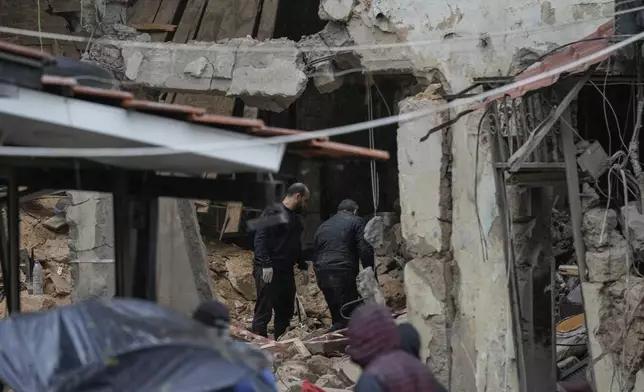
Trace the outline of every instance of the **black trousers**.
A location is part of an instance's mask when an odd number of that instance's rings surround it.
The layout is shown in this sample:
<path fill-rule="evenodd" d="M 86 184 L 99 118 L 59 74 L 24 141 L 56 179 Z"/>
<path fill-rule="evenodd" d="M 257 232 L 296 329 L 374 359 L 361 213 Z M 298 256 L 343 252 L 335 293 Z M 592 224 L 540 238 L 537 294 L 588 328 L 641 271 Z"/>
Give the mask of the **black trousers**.
<path fill-rule="evenodd" d="M 274 335 L 276 340 L 286 331 L 294 314 L 294 308 L 296 289 L 295 279 L 293 271 L 282 271 L 274 270 L 274 274 L 271 283 L 265 283 L 262 278 L 262 268 L 255 266 L 253 270 L 253 274 L 256 287 L 257 297 L 252 325 L 252 332 L 261 336 L 268 337 L 268 333 L 267 328 L 274 312 L 275 316 L 274 323 Z"/>
<path fill-rule="evenodd" d="M 356 274 L 351 271 L 335 271 L 316 270 L 316 280 L 320 289 L 321 290 L 328 305 L 331 314 L 333 326 L 329 329 L 329 333 L 347 327 L 350 315 L 356 307 L 361 304 L 359 303 L 360 296 L 357 289 L 356 278 Z"/>

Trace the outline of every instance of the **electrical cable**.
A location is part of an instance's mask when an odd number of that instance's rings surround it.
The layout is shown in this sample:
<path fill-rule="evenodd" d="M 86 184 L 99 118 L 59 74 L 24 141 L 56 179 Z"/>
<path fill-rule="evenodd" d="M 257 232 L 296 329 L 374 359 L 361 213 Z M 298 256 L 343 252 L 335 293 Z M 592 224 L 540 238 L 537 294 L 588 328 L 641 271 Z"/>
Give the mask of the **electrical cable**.
<path fill-rule="evenodd" d="M 50 148 L 28 147 L 0 147 L 0 155 L 11 156 L 68 157 L 81 157 L 85 158 L 102 157 L 147 156 L 179 154 L 189 152 L 193 153 L 233 149 L 240 149 L 313 140 L 322 137 L 329 137 L 361 131 L 366 129 L 379 127 L 412 120 L 426 116 L 430 114 L 458 107 L 480 103 L 485 99 L 505 93 L 517 88 L 581 67 L 596 59 L 604 57 L 615 51 L 640 40 L 644 38 L 644 32 L 640 32 L 632 37 L 604 48 L 596 52 L 550 70 L 473 96 L 462 98 L 426 109 L 411 112 L 359 123 L 290 135 L 225 143 L 177 146 L 173 148 L 159 147 L 123 148 Z"/>
<path fill-rule="evenodd" d="M 474 195 L 474 203 L 478 226 L 479 236 L 483 257 L 483 261 L 487 263 L 488 257 L 488 251 L 482 224 L 478 202 L 478 188 L 479 184 L 478 173 L 479 162 L 480 140 L 483 125 L 491 107 L 489 104 L 479 121 L 477 129 L 477 134 L 475 154 L 474 181 L 474 187 L 473 191 Z M 493 143 L 490 137 L 488 135 L 488 143 Z"/>
<path fill-rule="evenodd" d="M 370 170 L 371 186 L 374 217 L 378 210 L 379 200 L 379 179 L 375 159 L 370 159 Z M 368 121 L 373 121 L 373 103 L 371 91 L 371 83 L 372 81 L 370 73 L 365 76 L 365 86 L 367 103 L 368 117 Z M 369 146 L 370 149 L 375 149 L 375 141 L 374 130 L 373 127 L 368 130 Z"/>
<path fill-rule="evenodd" d="M 323 50 L 335 53 L 349 51 L 391 49 L 408 47 L 429 46 L 436 44 L 451 46 L 460 41 L 480 41 L 482 33 L 489 37 L 533 34 L 539 32 L 552 32 L 555 27 L 560 30 L 564 27 L 583 25 L 596 20 L 607 20 L 614 17 L 644 10 L 644 6 L 639 6 L 605 15 L 556 25 L 532 29 L 518 30 L 514 29 L 490 32 L 467 33 L 454 31 L 455 37 L 446 42 L 444 39 L 422 40 L 382 44 L 367 44 L 347 46 L 328 46 Z M 108 39 L 98 39 L 95 43 L 108 45 L 125 46 L 132 48 L 153 49 L 153 50 L 179 48 L 185 50 L 197 51 L 205 53 L 210 52 L 235 52 L 239 51 L 276 53 L 281 52 L 292 53 L 296 48 L 285 48 L 253 46 L 240 46 L 235 49 L 225 46 L 211 46 L 192 44 L 182 44 L 128 41 Z M 2 26 L 0 32 L 5 34 L 39 37 L 63 41 L 86 42 L 87 38 L 67 34 L 47 33 L 41 33 L 31 30 L 11 28 Z M 319 48 L 309 47 L 301 47 L 297 49 L 301 52 L 319 52 Z"/>

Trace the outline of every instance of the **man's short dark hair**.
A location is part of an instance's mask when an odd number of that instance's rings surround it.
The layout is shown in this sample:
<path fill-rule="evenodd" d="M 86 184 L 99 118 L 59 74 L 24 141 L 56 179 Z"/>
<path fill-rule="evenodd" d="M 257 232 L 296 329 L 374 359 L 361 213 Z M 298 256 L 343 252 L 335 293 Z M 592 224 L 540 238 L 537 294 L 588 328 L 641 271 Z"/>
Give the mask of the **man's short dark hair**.
<path fill-rule="evenodd" d="M 301 183 L 295 183 L 291 185 L 290 185 L 286 191 L 286 196 L 290 197 L 295 195 L 298 194 L 301 196 L 305 196 L 307 194 L 308 190 L 307 186 L 305 184 Z"/>
<path fill-rule="evenodd" d="M 339 203 L 338 207 L 338 211 L 348 211 L 352 212 L 357 211 L 359 207 L 357 203 L 354 201 L 350 199 L 344 199 Z"/>

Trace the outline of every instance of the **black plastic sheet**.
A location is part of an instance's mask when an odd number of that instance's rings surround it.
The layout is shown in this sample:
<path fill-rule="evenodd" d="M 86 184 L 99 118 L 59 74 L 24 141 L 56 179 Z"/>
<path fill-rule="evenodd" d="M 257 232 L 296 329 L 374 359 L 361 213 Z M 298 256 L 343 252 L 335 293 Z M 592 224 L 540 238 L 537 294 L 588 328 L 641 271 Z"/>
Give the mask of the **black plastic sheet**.
<path fill-rule="evenodd" d="M 16 392 L 119 391 L 218 391 L 233 386 L 243 379 L 254 378 L 263 370 L 271 367 L 270 359 L 262 352 L 249 345 L 241 345 L 231 340 L 219 339 L 212 330 L 185 316 L 150 302 L 131 299 L 112 299 L 85 302 L 45 312 L 20 315 L 0 322 L 0 380 Z M 271 386 L 258 383 L 257 391 L 272 391 Z"/>

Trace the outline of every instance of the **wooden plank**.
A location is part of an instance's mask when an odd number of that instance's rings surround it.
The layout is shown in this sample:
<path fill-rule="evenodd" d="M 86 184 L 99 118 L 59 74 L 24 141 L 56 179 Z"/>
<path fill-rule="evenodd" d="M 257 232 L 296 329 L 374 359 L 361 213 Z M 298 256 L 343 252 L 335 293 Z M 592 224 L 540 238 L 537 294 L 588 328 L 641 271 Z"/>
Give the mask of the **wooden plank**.
<path fill-rule="evenodd" d="M 128 11 L 127 19 L 128 23 L 153 23 L 155 19 L 157 13 L 163 1 L 164 0 L 137 0 L 134 6 L 130 7 Z"/>
<path fill-rule="evenodd" d="M 209 42 L 229 38 L 240 38 L 252 34 L 260 4 L 260 0 L 209 0 L 205 6 L 197 34 L 192 39 L 199 41 Z M 223 115 L 232 115 L 235 99 L 221 96 L 178 94 L 172 98 L 174 103 L 194 105 L 206 108 L 210 112 Z M 195 21 L 194 17 L 187 18 L 187 11 L 180 23 L 175 36 L 175 42 L 189 42 L 191 29 L 186 26 Z M 273 34 L 270 26 L 274 26 L 274 15 L 272 24 L 268 14 L 262 38 L 266 39 L 268 33 Z M 179 36 L 179 30 L 188 32 Z M 177 38 L 185 39 L 187 36 L 187 41 L 178 41 Z M 199 0 L 192 0 L 196 7 Z M 274 13 L 276 13 L 276 5 L 270 5 L 275 8 Z"/>
<path fill-rule="evenodd" d="M 258 31 L 256 39 L 261 41 L 273 38 L 279 3 L 279 0 L 264 0 L 262 6 L 260 22 Z"/>
<path fill-rule="evenodd" d="M 145 32 L 172 32 L 176 30 L 178 26 L 169 24 L 149 23 L 129 23 L 129 27 L 135 28 L 137 30 Z"/>
<path fill-rule="evenodd" d="M 154 19 L 153 23 L 164 24 L 173 24 L 176 14 L 181 4 L 181 0 L 163 0 Z M 153 40 L 164 41 L 168 41 L 169 35 L 172 33 L 162 32 L 158 32 L 156 33 L 152 33 L 150 34 Z"/>
<path fill-rule="evenodd" d="M 230 202 L 226 204 L 226 214 L 227 218 L 223 228 L 222 233 L 237 233 L 239 230 L 240 221 L 242 212 L 242 203 L 238 202 Z"/>
<path fill-rule="evenodd" d="M 173 42 L 182 43 L 186 43 L 196 38 L 199 27 L 199 22 L 203 14 L 205 6 L 207 2 L 206 0 L 189 0 L 183 13 L 181 20 L 180 20 L 173 38 Z"/>
<path fill-rule="evenodd" d="M 576 252 L 578 269 L 581 282 L 586 282 L 586 254 L 582 231 L 582 211 L 579 187 L 579 177 L 577 168 L 576 149 L 574 142 L 574 135 L 571 126 L 572 122 L 570 109 L 567 109 L 561 117 L 561 136 L 566 167 L 566 176 L 571 219 L 575 251 Z"/>

